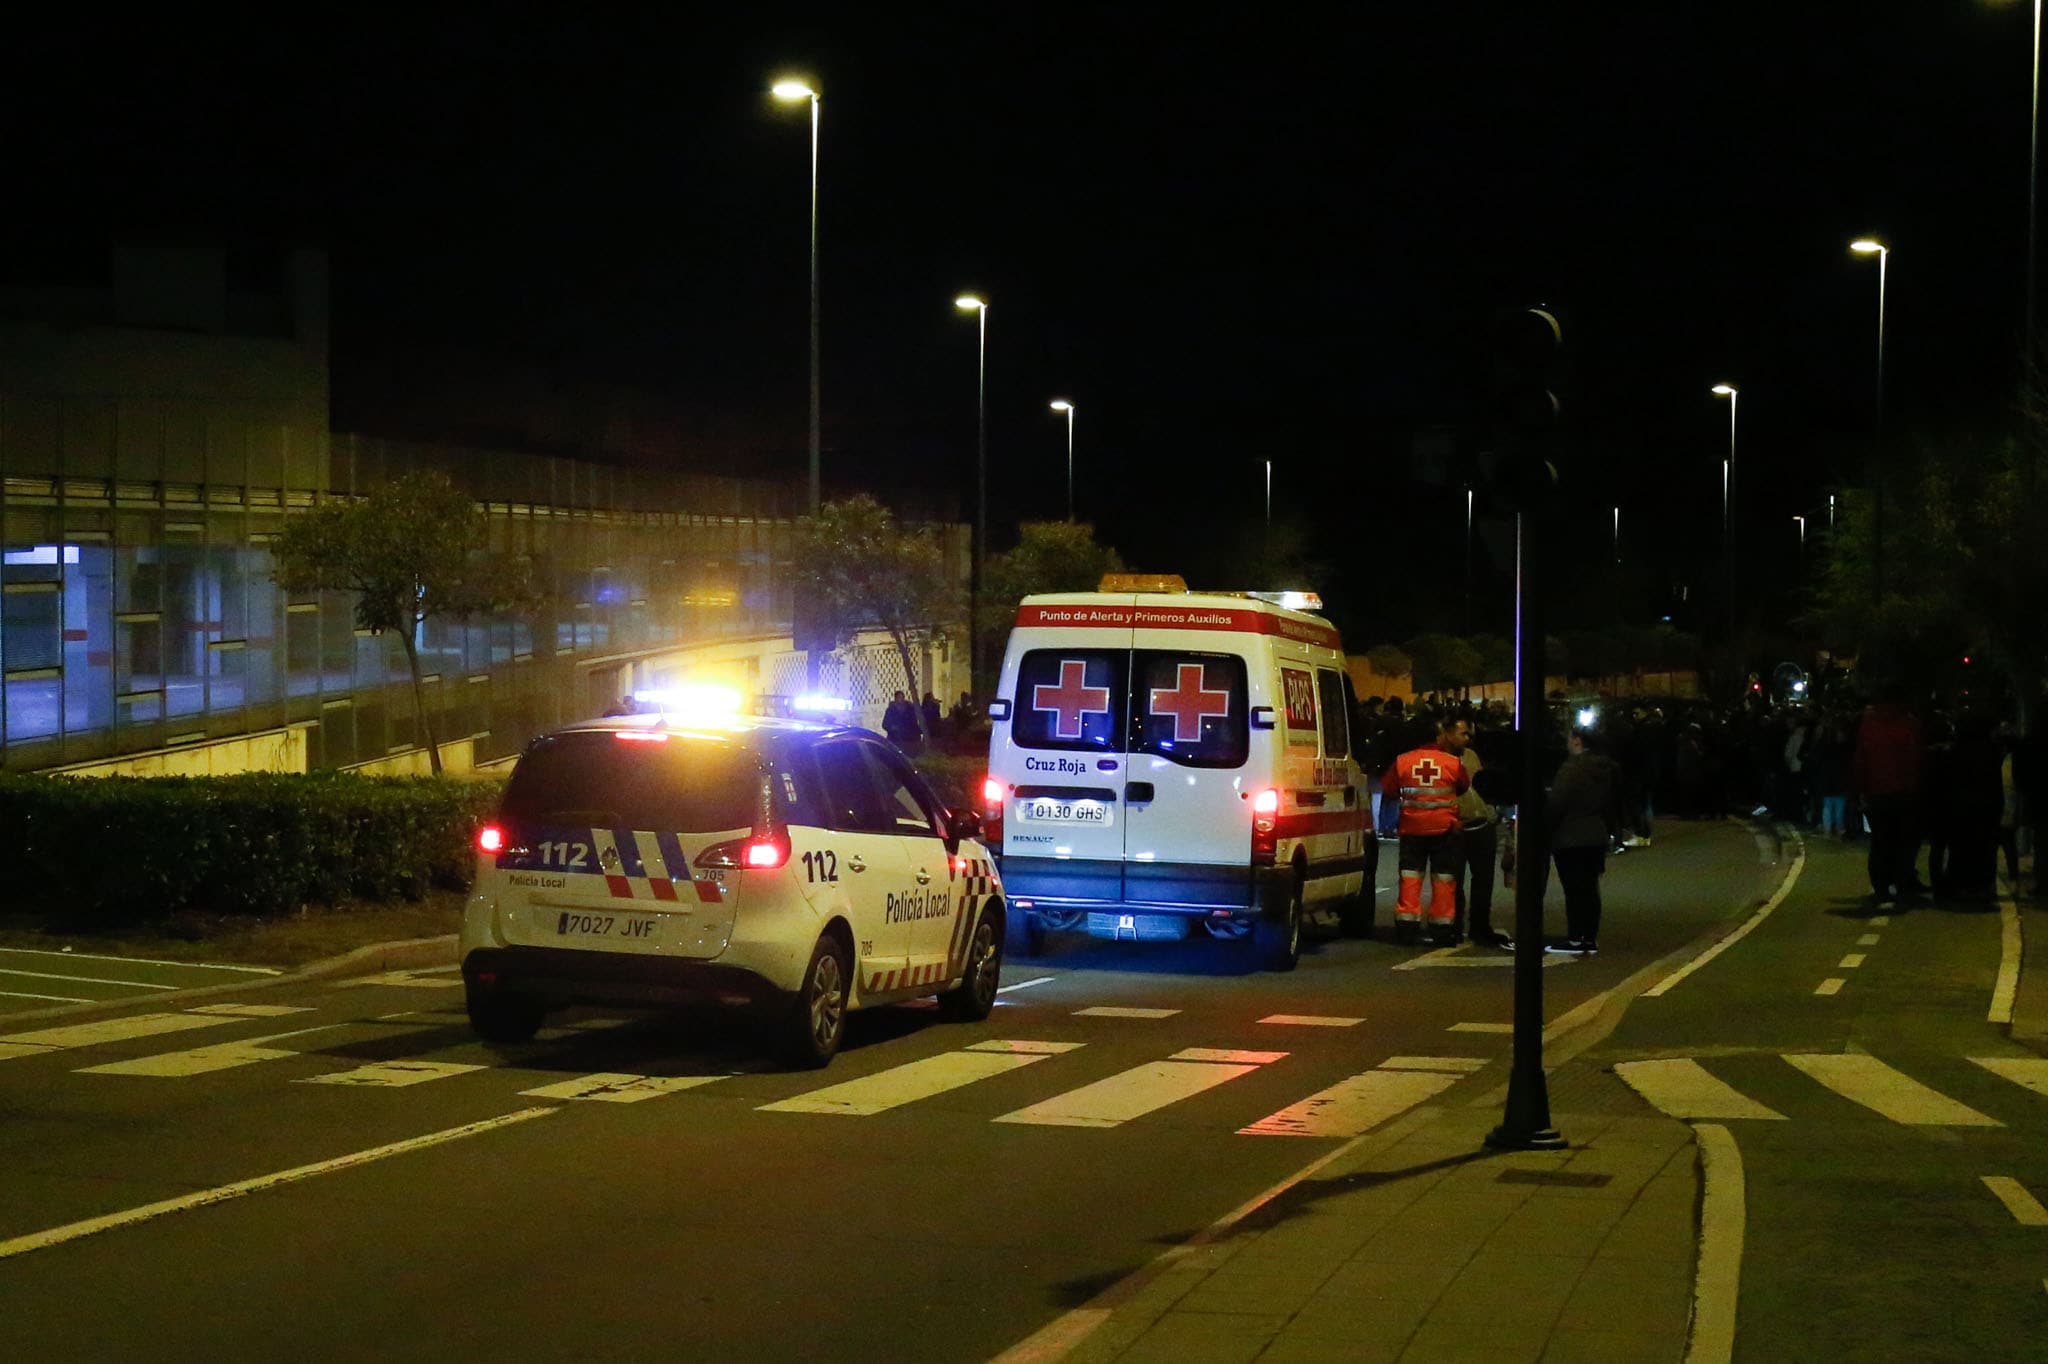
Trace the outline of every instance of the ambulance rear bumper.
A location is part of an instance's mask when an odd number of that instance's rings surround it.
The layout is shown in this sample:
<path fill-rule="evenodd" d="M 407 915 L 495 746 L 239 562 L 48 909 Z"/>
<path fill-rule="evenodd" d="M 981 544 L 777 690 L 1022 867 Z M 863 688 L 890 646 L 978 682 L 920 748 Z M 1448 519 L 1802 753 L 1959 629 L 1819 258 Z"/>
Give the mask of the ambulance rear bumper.
<path fill-rule="evenodd" d="M 1011 855 L 1002 859 L 1001 872 L 1006 895 L 1012 905 L 1051 911 L 1136 911 L 1192 917 L 1254 917 L 1270 902 L 1268 885 L 1282 883 L 1274 868 L 1254 868 L 1247 863 L 1213 864 L 1034 858 Z"/>

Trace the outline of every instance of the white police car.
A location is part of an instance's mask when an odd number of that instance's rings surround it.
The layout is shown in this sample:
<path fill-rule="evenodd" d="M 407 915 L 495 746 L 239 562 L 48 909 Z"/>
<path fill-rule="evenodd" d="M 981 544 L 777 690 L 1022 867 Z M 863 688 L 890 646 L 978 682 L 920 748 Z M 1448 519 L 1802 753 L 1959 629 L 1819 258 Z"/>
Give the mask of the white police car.
<path fill-rule="evenodd" d="M 936 994 L 947 1016 L 974 1022 L 991 1012 L 1001 968 L 1005 905 L 973 812 L 948 813 L 903 756 L 870 731 L 793 720 L 667 715 L 610 718 L 574 724 L 534 740 L 517 764 L 495 819 L 478 832 L 478 874 L 460 939 L 470 1022 L 489 1041 L 531 1038 L 549 1008 L 580 1002 L 650 1005 L 712 1002 L 751 1007 L 769 1019 L 782 1050 L 799 1066 L 823 1066 L 836 1054 L 848 1010 Z"/>

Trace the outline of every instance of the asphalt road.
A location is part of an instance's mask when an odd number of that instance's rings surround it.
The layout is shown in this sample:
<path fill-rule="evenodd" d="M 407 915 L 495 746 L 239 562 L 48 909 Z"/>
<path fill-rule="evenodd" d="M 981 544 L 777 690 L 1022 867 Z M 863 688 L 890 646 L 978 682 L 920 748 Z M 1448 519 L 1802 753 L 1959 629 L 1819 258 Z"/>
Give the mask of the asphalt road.
<path fill-rule="evenodd" d="M 0 1014 L 45 1010 L 59 1006 L 147 998 L 152 995 L 190 988 L 228 984 L 281 973 L 276 968 L 162 961 L 110 955 L 51 950 L 0 948 Z"/>
<path fill-rule="evenodd" d="M 1990 1017 L 2005 954 L 1998 908 L 1928 905 L 1883 914 L 1868 902 L 1861 847 L 1814 841 L 1793 893 L 1752 933 L 1667 993 L 1638 1000 L 1614 1034 L 1583 1058 L 1634 1076 L 1672 1115 L 1725 1125 L 1742 1155 L 1747 1216 L 1735 1359 L 1739 1361 L 1834 1358 L 1934 1361 L 2041 1359 L 2048 1350 L 2048 1166 L 2048 1060 L 2010 1042 Z M 1986 1179 L 2006 1190 L 2021 1190 L 2011 1208 Z"/>
<path fill-rule="evenodd" d="M 531 1044 L 495 1049 L 474 1041 L 451 972 L 279 984 L 180 1007 L 136 1006 L 0 1031 L 0 1358 L 989 1358 L 1365 1128 L 1421 1101 L 1458 1102 L 1485 1095 L 1504 1080 L 1512 973 L 1503 966 L 1418 964 L 1423 955 L 1379 941 L 1315 943 L 1298 970 L 1285 976 L 1246 972 L 1242 958 L 1208 942 L 1149 946 L 1056 939 L 1046 957 L 1009 964 L 1000 1007 L 986 1025 L 942 1023 L 930 1008 L 892 1008 L 856 1018 L 847 1048 L 825 1074 L 774 1071 L 729 1021 L 576 1013 Z M 1602 955 L 1544 971 L 1553 1018 L 1731 918 L 1747 914 L 1783 876 L 1744 825 L 1670 823 L 1655 847 L 1616 860 L 1608 878 Z M 1427 961 L 1506 960 L 1471 948 Z"/>

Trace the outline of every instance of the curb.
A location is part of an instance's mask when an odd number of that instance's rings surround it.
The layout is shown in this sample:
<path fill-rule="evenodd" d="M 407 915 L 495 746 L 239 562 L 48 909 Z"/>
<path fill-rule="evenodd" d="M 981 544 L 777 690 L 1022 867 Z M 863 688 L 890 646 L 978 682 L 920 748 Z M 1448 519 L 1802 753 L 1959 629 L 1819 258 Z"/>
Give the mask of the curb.
<path fill-rule="evenodd" d="M 433 937 L 371 944 L 282 973 L 250 980 L 152 993 L 147 997 L 150 1004 L 168 1005 L 337 976 L 388 970 L 415 969 L 456 963 L 458 935 L 450 934 Z M 132 1007 L 143 1000 L 128 998 L 0 1014 L 0 1027 L 18 1022 L 70 1017 Z"/>

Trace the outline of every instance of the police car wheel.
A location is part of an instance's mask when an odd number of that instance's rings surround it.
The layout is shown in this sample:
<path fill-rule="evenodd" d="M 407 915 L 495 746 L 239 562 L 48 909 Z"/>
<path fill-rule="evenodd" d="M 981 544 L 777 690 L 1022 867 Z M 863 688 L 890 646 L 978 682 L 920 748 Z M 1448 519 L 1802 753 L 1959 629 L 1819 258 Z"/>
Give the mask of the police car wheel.
<path fill-rule="evenodd" d="M 1292 882 L 1283 915 L 1276 917 L 1260 917 L 1254 925 L 1253 942 L 1260 964 L 1264 969 L 1283 972 L 1294 970 L 1298 962 L 1304 913 L 1304 892 L 1301 878 L 1297 872 Z"/>
<path fill-rule="evenodd" d="M 988 911 L 982 911 L 970 941 L 964 975 L 959 986 L 940 995 L 939 1002 L 945 1016 L 956 1021 L 977 1022 L 986 1019 L 992 1011 L 1000 979 L 1003 950 L 1002 936 Z"/>
<path fill-rule="evenodd" d="M 528 1041 L 538 1032 L 544 1017 L 544 1007 L 539 999 L 469 986 L 466 993 L 467 1012 L 474 1031 L 486 1042 L 515 1043 Z"/>
<path fill-rule="evenodd" d="M 1006 955 L 1013 958 L 1029 958 L 1039 956 L 1044 950 L 1044 929 L 1032 911 L 1019 909 L 1011 912 L 1005 920 L 1004 949 Z"/>
<path fill-rule="evenodd" d="M 840 1048 L 850 996 L 850 972 L 846 950 L 836 937 L 829 933 L 820 936 L 785 1024 L 784 1050 L 788 1060 L 798 1068 L 815 1069 L 827 1065 Z"/>

